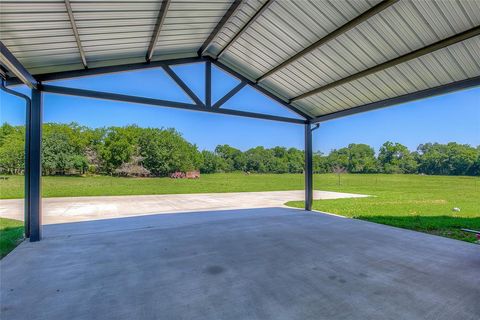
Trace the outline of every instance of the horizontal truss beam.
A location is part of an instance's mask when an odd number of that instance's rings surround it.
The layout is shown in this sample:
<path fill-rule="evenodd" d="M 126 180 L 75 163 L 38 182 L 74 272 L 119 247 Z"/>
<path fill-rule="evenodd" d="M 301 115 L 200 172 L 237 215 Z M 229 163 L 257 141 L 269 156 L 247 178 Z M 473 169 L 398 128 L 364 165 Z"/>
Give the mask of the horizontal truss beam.
<path fill-rule="evenodd" d="M 8 70 L 15 75 L 18 79 L 18 84 L 22 83 L 26 84 L 29 88 L 37 88 L 38 82 L 36 78 L 29 73 L 26 69 L 15 57 L 0 40 L 0 63 Z"/>
<path fill-rule="evenodd" d="M 435 96 L 445 94 L 478 86 L 480 86 L 480 76 L 471 78 L 452 83 L 447 84 L 408 94 L 380 101 L 367 104 L 357 107 L 321 116 L 315 118 L 310 122 L 315 123 L 336 119 L 347 116 L 365 112 L 400 104 L 410 102 Z"/>
<path fill-rule="evenodd" d="M 400 0 L 385 0 L 380 3 L 376 5 L 340 27 L 332 32 L 328 34 L 309 46 L 286 60 L 267 72 L 256 80 L 258 83 L 300 58 L 328 42 L 336 38 L 350 30 L 354 28 L 358 25 L 367 20 L 378 13 L 386 9 L 392 5 L 398 2 Z"/>
<path fill-rule="evenodd" d="M 125 72 L 154 68 L 160 68 L 164 66 L 183 64 L 194 63 L 205 61 L 205 58 L 193 57 L 188 58 L 184 58 L 167 60 L 153 61 L 149 63 L 145 62 L 110 66 L 99 67 L 79 70 L 65 71 L 40 74 L 35 75 L 35 77 L 38 81 L 43 82 L 58 80 L 93 76 L 105 74 Z M 7 86 L 21 84 L 20 80 L 16 78 L 7 79 Z"/>
<path fill-rule="evenodd" d="M 298 124 L 306 124 L 305 120 L 264 114 L 226 109 L 218 109 L 202 107 L 197 105 L 150 98 L 111 93 L 96 91 L 48 85 L 42 85 L 42 91 L 57 94 L 76 96 L 99 99 L 125 102 L 148 105 L 182 109 L 186 110 L 206 112 L 227 115 L 239 116 L 244 117 L 276 121 Z"/>
<path fill-rule="evenodd" d="M 323 92 L 330 89 L 353 81 L 384 70 L 419 57 L 433 52 L 454 44 L 463 41 L 480 34 L 480 25 L 463 32 L 439 41 L 419 49 L 385 62 L 375 66 L 341 79 L 300 95 L 291 99 L 290 102 L 292 102 Z"/>

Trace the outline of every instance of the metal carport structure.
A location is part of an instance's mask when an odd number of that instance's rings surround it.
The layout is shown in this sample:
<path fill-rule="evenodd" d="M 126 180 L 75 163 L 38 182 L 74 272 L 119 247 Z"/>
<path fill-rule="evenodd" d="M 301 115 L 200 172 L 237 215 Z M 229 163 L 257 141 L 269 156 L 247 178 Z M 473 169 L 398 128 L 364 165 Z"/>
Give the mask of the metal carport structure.
<path fill-rule="evenodd" d="M 41 158 L 42 92 L 112 100 L 302 124 L 305 130 L 305 210 L 312 210 L 312 126 L 319 122 L 480 85 L 480 2 L 473 0 L 446 1 L 374 0 L 343 1 L 225 0 L 196 1 L 190 0 L 147 0 L 136 2 L 120 0 L 103 1 L 87 0 L 50 0 L 46 1 L 1 1 L 0 6 L 0 57 L 3 89 L 11 92 L 6 86 L 24 83 L 32 89 L 31 106 L 27 112 L 26 179 L 26 232 L 31 241 L 41 240 Z M 126 71 L 138 70 L 147 68 L 161 68 L 191 97 L 192 103 L 186 103 L 50 85 L 48 81 Z M 298 115 L 301 119 L 276 116 L 221 108 L 226 101 L 248 84 Z M 206 99 L 202 102 L 171 68 L 174 64 L 205 62 Z M 238 78 L 241 83 L 213 105 L 211 99 L 211 64 Z M 31 98 L 23 96 L 29 105 Z"/>

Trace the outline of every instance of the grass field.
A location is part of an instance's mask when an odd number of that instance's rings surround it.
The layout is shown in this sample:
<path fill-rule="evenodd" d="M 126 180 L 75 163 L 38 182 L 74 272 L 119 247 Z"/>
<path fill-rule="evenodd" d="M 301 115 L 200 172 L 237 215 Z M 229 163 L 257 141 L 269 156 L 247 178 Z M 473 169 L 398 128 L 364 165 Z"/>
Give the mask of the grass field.
<path fill-rule="evenodd" d="M 8 254 L 12 250 L 17 246 L 23 237 L 23 232 L 24 230 L 22 221 L 15 220 L 3 218 L 0 218 L 0 258 L 2 258 Z"/>
<path fill-rule="evenodd" d="M 260 175 L 254 174 L 248 175 L 241 173 L 229 173 L 227 174 L 216 174 L 202 175 L 200 179 L 194 180 L 162 178 L 126 178 L 105 176 L 73 177 L 45 176 L 42 180 L 42 192 L 44 197 L 96 196 L 127 195 L 167 194 L 229 192 L 263 191 L 286 190 L 296 190 L 303 189 L 303 174 L 270 174 Z M 1 199 L 23 198 L 23 176 L 10 176 L 8 180 L 0 180 Z"/>
<path fill-rule="evenodd" d="M 317 176 L 315 180 L 315 189 L 367 194 L 373 197 L 314 201 L 313 208 L 317 210 L 388 225 L 425 232 L 471 242 L 477 241 L 474 235 L 460 231 L 461 228 L 466 228 L 480 230 L 480 177 L 429 176 L 407 175 L 343 175 L 340 179 L 340 184 L 332 184 L 331 177 Z M 304 202 L 299 201 L 295 202 L 288 202 L 287 205 L 295 207 L 304 207 Z M 461 212 L 456 212 L 452 208 L 459 208 Z"/>
<path fill-rule="evenodd" d="M 480 229 L 480 177 L 470 177 L 401 175 L 361 175 L 345 174 L 340 176 L 332 174 L 315 175 L 314 180 L 315 189 L 322 190 L 367 194 L 373 197 L 365 198 L 314 201 L 314 209 L 346 216 L 455 238 L 468 241 L 475 241 L 474 236 L 459 231 L 460 228 Z M 94 177 L 43 177 L 43 196 L 48 197 L 128 195 L 149 194 L 199 193 L 290 190 L 298 190 L 304 187 L 303 174 L 256 174 L 230 173 L 205 175 L 197 180 L 176 180 L 168 178 L 143 178 L 139 179 L 98 176 Z M 23 198 L 23 177 L 14 176 L 6 180 L 0 180 L 1 199 Z M 288 206 L 303 207 L 303 202 L 289 202 Z M 453 211 L 454 206 L 460 208 L 460 212 Z"/>

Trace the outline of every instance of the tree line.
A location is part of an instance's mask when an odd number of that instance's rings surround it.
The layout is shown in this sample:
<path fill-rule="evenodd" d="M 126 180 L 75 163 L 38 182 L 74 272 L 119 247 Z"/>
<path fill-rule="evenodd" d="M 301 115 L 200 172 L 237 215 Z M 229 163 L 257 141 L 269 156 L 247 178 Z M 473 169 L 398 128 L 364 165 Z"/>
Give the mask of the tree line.
<path fill-rule="evenodd" d="M 73 123 L 69 124 L 49 123 L 43 125 L 42 156 L 43 175 L 92 174 L 103 174 L 123 176 L 167 176 L 172 173 L 199 170 L 203 173 L 230 172 L 239 171 L 261 173 L 302 173 L 304 169 L 304 154 L 301 149 L 281 147 L 265 148 L 260 146 L 243 151 L 228 145 L 219 145 L 212 151 L 207 150 L 199 151 L 198 147 L 184 139 L 180 133 L 174 129 L 144 128 L 133 125 L 118 127 L 90 128 Z M 327 155 L 318 152 L 314 153 L 314 173 L 338 172 L 363 173 L 414 173 L 438 175 L 480 175 L 480 148 L 453 142 L 447 144 L 431 143 L 420 144 L 416 151 L 411 151 L 404 145 L 387 141 L 382 145 L 377 154 L 373 148 L 365 144 L 351 144 L 346 147 L 333 150 Z M 22 174 L 24 167 L 24 148 L 25 126 L 14 126 L 4 123 L 0 128 L 0 173 L 5 174 Z"/>

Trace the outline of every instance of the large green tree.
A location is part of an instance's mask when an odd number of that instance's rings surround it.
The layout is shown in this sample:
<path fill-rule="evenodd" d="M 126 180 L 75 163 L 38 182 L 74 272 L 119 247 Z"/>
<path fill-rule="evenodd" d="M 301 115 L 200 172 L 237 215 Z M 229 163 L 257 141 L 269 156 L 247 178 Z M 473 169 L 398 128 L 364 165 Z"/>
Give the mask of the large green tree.
<path fill-rule="evenodd" d="M 291 173 L 303 173 L 304 169 L 304 151 L 296 149 L 297 148 L 289 148 L 286 155 L 288 164 L 288 172 Z"/>
<path fill-rule="evenodd" d="M 399 143 L 395 143 L 388 141 L 381 146 L 379 151 L 378 160 L 382 171 L 386 173 L 415 173 L 418 167 L 418 164 L 414 156 L 407 147 Z"/>
<path fill-rule="evenodd" d="M 328 160 L 328 157 L 324 156 L 321 152 L 317 152 L 313 154 L 313 171 L 318 174 L 331 172 L 332 171 L 332 167 Z"/>
<path fill-rule="evenodd" d="M 139 152 L 143 159 L 143 164 L 153 175 L 160 176 L 165 176 L 173 172 L 179 171 L 184 172 L 200 168 L 203 160 L 201 154 L 196 146 L 186 141 L 176 130 L 172 129 L 163 130 L 152 128 L 148 128 L 143 130 L 139 138 Z"/>
<path fill-rule="evenodd" d="M 206 150 L 201 151 L 203 159 L 202 165 L 200 169 L 202 173 L 211 173 L 224 172 L 228 172 L 229 168 L 229 166 L 225 160 L 225 159 L 221 157 L 214 152 Z"/>
<path fill-rule="evenodd" d="M 246 170 L 250 172 L 255 172 L 262 173 L 273 172 L 275 158 L 274 153 L 271 149 L 267 149 L 261 146 L 249 149 L 245 152 L 246 160 L 247 158 Z"/>
<path fill-rule="evenodd" d="M 349 172 L 356 173 L 373 173 L 378 171 L 377 163 L 375 157 L 375 153 L 373 148 L 365 144 L 351 144 L 348 146 L 349 154 L 349 164 L 347 168 Z"/>
<path fill-rule="evenodd" d="M 108 173 L 112 173 L 124 163 L 128 163 L 138 150 L 135 149 L 138 144 L 139 138 L 142 129 L 137 126 L 133 126 L 119 127 L 111 127 L 107 129 L 104 140 L 103 145 L 100 149 L 100 154 L 103 164 L 103 170 Z"/>
<path fill-rule="evenodd" d="M 331 167 L 343 168 L 352 173 L 373 173 L 378 171 L 378 167 L 373 148 L 365 144 L 349 144 L 348 146 L 337 150 L 333 150 L 328 156 L 328 160 Z"/>
<path fill-rule="evenodd" d="M 419 171 L 427 174 L 450 175 L 465 175 L 471 173 L 475 166 L 478 156 L 478 150 L 466 144 L 460 144 L 453 142 L 447 144 L 431 143 L 421 144 L 417 149 L 417 157 L 419 164 Z"/>
<path fill-rule="evenodd" d="M 229 145 L 226 144 L 222 145 L 218 145 L 215 149 L 215 153 L 219 156 L 224 160 L 225 170 L 230 172 L 233 171 L 244 171 L 246 168 L 246 164 L 247 162 L 245 154 L 241 151 Z"/>
<path fill-rule="evenodd" d="M 479 146 L 476 148 L 477 152 L 477 157 L 474 163 L 471 167 L 468 173 L 469 175 L 480 176 L 480 146 Z"/>
<path fill-rule="evenodd" d="M 199 152 L 197 147 L 184 139 L 179 132 L 173 129 L 143 128 L 134 125 L 122 127 L 97 128 L 93 129 L 73 123 L 68 124 L 46 123 L 43 128 L 43 143 L 42 162 L 44 174 L 81 174 L 85 172 L 131 176 L 165 176 L 176 171 L 187 171 L 199 169 L 204 173 L 244 171 L 263 173 L 302 173 L 304 169 L 304 151 L 294 148 L 275 147 L 271 148 L 259 147 L 252 148 L 244 152 L 227 144 L 217 146 L 214 151 L 205 151 Z M 387 141 L 381 147 L 377 158 L 372 147 L 364 144 L 351 144 L 346 147 L 331 151 L 328 155 L 313 153 L 314 173 L 347 171 L 353 173 L 371 173 L 375 172 L 396 173 L 416 173 L 452 175 L 480 175 L 480 146 L 476 148 L 452 142 L 447 144 L 429 143 L 420 145 L 415 152 L 410 152 L 407 147 L 401 144 Z M 3 124 L 0 128 L 0 173 L 21 174 L 24 169 L 25 127 Z"/>
<path fill-rule="evenodd" d="M 74 170 L 83 173 L 88 165 L 87 160 L 84 154 L 85 143 L 82 139 L 81 128 L 74 124 L 67 125 L 65 124 L 50 124 L 48 123 L 43 126 L 42 147 L 42 166 L 44 174 L 50 175 L 53 174 L 64 174 Z"/>
<path fill-rule="evenodd" d="M 24 127 L 15 127 L 5 124 L 0 127 L 0 172 L 11 174 L 18 174 L 22 173 L 24 166 L 25 145 L 24 132 Z"/>

